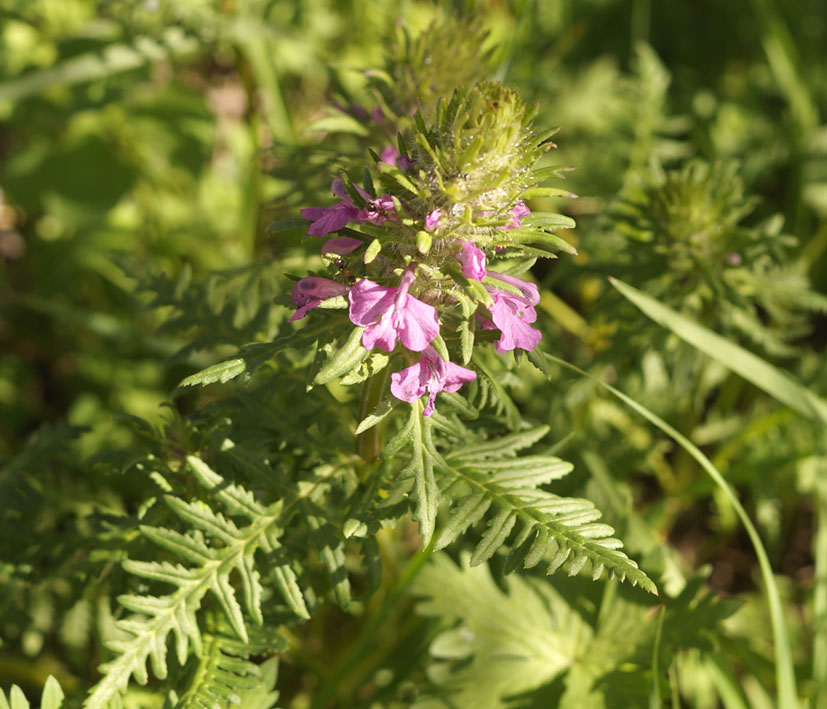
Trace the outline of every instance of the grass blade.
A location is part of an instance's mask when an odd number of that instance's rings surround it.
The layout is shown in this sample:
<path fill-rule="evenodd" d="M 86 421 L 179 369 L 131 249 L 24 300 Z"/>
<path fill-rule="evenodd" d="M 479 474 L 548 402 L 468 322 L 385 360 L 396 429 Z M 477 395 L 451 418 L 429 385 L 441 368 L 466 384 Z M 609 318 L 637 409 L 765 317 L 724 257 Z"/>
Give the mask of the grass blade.
<path fill-rule="evenodd" d="M 813 393 L 780 370 L 747 350 L 678 313 L 642 292 L 618 280 L 609 278 L 613 286 L 650 318 L 732 371 L 738 374 L 780 402 L 807 417 L 815 419 L 827 426 L 827 401 Z"/>
<path fill-rule="evenodd" d="M 793 709 L 799 706 L 790 641 L 783 610 L 783 605 L 779 589 L 774 577 L 767 553 L 759 535 L 749 516 L 732 489 L 711 461 L 690 441 L 678 431 L 644 406 L 617 389 L 562 359 L 546 354 L 549 360 L 590 379 L 614 395 L 673 439 L 696 460 L 731 502 L 750 539 L 757 557 L 769 607 L 774 644 L 776 678 L 778 693 L 778 706 Z"/>

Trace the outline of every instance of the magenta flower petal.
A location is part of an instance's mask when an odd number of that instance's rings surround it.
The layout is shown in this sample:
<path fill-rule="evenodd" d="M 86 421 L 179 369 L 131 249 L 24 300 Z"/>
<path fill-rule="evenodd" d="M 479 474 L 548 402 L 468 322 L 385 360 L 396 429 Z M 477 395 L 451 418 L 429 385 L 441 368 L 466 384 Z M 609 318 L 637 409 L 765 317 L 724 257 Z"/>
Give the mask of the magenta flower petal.
<path fill-rule="evenodd" d="M 362 345 L 368 350 L 378 347 L 384 351 L 389 352 L 393 351 L 396 345 L 398 335 L 397 330 L 394 324 L 394 314 L 392 309 L 384 313 L 378 322 L 366 328 L 362 338 Z"/>
<path fill-rule="evenodd" d="M 335 196 L 336 196 L 341 200 L 351 206 L 352 206 L 352 202 L 347 192 L 341 179 L 336 177 L 331 184 L 331 190 Z"/>
<path fill-rule="evenodd" d="M 316 221 L 321 218 L 326 214 L 327 208 L 319 207 L 311 207 L 311 208 L 300 209 L 300 214 L 303 219 L 310 221 Z"/>
<path fill-rule="evenodd" d="M 432 347 L 426 347 L 420 362 L 391 375 L 391 392 L 396 398 L 411 403 L 417 400 L 427 392 L 429 396 L 422 416 L 431 416 L 435 409 L 434 403 L 436 395 L 442 391 L 455 392 L 465 383 L 476 379 L 476 372 L 452 363 L 444 361 Z"/>
<path fill-rule="evenodd" d="M 400 158 L 400 153 L 396 147 L 389 146 L 384 149 L 380 155 L 380 161 L 390 165 L 396 167 L 399 156 Z"/>
<path fill-rule="evenodd" d="M 483 251 L 476 246 L 473 242 L 467 241 L 461 241 L 462 246 L 461 251 L 455 256 L 462 264 L 461 272 L 467 278 L 478 281 L 482 281 L 486 274 L 486 257 Z"/>
<path fill-rule="evenodd" d="M 501 353 L 518 348 L 530 351 L 538 345 L 542 336 L 539 330 L 531 328 L 529 324 L 536 321 L 536 311 L 516 297 L 508 297 L 513 294 L 496 293 L 494 297 L 494 304 L 489 308 L 494 324 L 501 332 L 501 338 L 496 344 L 497 351 Z"/>
<path fill-rule="evenodd" d="M 396 327 L 403 345 L 411 351 L 422 351 L 439 335 L 439 325 L 437 312 L 435 308 L 407 294 L 403 308 L 395 307 L 398 323 Z"/>
<path fill-rule="evenodd" d="M 362 245 L 363 241 L 348 237 L 329 239 L 322 247 L 321 254 L 330 254 L 345 255 L 350 253 Z"/>
<path fill-rule="evenodd" d="M 309 310 L 319 306 L 323 301 L 336 296 L 345 295 L 348 290 L 346 286 L 331 280 L 319 277 L 306 277 L 296 282 L 291 290 L 291 298 L 298 307 L 297 311 L 288 320 L 293 321 L 303 318 Z"/>
<path fill-rule="evenodd" d="M 501 227 L 501 229 L 506 231 L 523 227 L 522 226 L 521 218 L 530 215 L 530 209 L 521 200 L 517 200 L 516 204 L 510 211 L 512 218 L 505 226 Z"/>
<path fill-rule="evenodd" d="M 511 211 L 512 215 L 517 219 L 527 216 L 531 213 L 530 210 L 525 203 L 521 200 L 517 200 L 514 207 Z"/>
<path fill-rule="evenodd" d="M 540 300 L 539 292 L 536 284 L 522 280 L 510 275 L 492 271 L 488 273 L 489 276 L 507 283 L 520 291 L 527 305 L 536 306 Z M 516 294 L 512 294 L 516 298 Z"/>
<path fill-rule="evenodd" d="M 393 306 L 396 293 L 395 289 L 383 287 L 367 279 L 362 279 L 353 286 L 350 291 L 350 302 L 349 315 L 351 322 L 358 326 L 366 327 L 372 325 L 386 312 Z"/>
<path fill-rule="evenodd" d="M 323 236 L 329 233 L 337 231 L 343 228 L 351 221 L 355 221 L 358 217 L 358 210 L 354 207 L 346 204 L 343 202 L 327 208 L 322 216 L 316 219 L 308 230 L 308 234 L 314 236 Z"/>
<path fill-rule="evenodd" d="M 439 226 L 441 220 L 442 214 L 442 210 L 436 209 L 429 213 L 426 217 L 424 221 L 425 230 L 429 232 L 435 231 Z"/>
<path fill-rule="evenodd" d="M 367 350 L 377 346 L 386 351 L 391 351 L 396 347 L 397 338 L 401 339 L 403 345 L 413 351 L 422 351 L 439 333 L 438 315 L 435 308 L 411 296 L 407 292 L 414 277 L 412 269 L 404 273 L 400 288 L 396 289 L 383 287 L 367 279 L 361 280 L 350 289 L 350 301 L 349 316 L 352 323 L 366 328 L 361 342 Z"/>
<path fill-rule="evenodd" d="M 540 301 L 539 292 L 536 285 L 506 274 L 488 272 L 490 276 L 506 283 L 519 290 L 519 294 L 497 288 L 486 287 L 493 297 L 494 303 L 489 308 L 494 325 L 501 333 L 501 338 L 496 344 L 496 349 L 500 353 L 518 348 L 531 350 L 539 344 L 542 336 L 539 330 L 530 327 L 530 323 L 536 322 L 536 312 L 534 308 Z"/>

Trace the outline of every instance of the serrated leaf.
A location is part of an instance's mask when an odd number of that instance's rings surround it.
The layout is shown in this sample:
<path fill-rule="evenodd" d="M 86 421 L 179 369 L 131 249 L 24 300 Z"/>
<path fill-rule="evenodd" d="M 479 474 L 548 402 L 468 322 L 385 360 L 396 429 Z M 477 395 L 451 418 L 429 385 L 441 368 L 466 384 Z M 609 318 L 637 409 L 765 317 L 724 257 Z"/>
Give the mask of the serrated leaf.
<path fill-rule="evenodd" d="M 382 458 L 387 460 L 398 452 L 408 444 L 412 437 L 413 433 L 413 428 L 416 422 L 415 417 L 419 415 L 415 410 L 416 407 L 412 407 L 411 412 L 403 425 L 400 429 L 385 445 L 381 454 Z"/>
<path fill-rule="evenodd" d="M 310 615 L 307 609 L 302 592 L 298 584 L 295 572 L 289 566 L 284 565 L 273 568 L 272 576 L 283 598 L 291 610 L 300 618 L 305 619 L 309 619 Z"/>
<path fill-rule="evenodd" d="M 390 414 L 397 405 L 398 400 L 394 399 L 385 399 L 380 401 L 376 408 L 361 421 L 357 427 L 355 434 L 359 435 L 376 425 Z"/>
<path fill-rule="evenodd" d="M 572 255 L 576 255 L 577 251 L 574 247 L 558 235 L 540 229 L 529 227 L 524 227 L 520 229 L 514 229 L 508 233 L 508 237 L 515 242 L 519 244 L 535 244 L 541 246 L 550 246 Z"/>
<path fill-rule="evenodd" d="M 286 218 L 268 225 L 267 230 L 268 233 L 278 233 L 291 230 L 299 229 L 306 231 L 310 224 L 310 222 L 302 218 Z"/>
<path fill-rule="evenodd" d="M 475 566 L 482 563 L 490 558 L 501 548 L 509 535 L 517 519 L 512 510 L 503 509 L 492 519 L 481 540 L 474 550 L 470 560 L 470 565 Z"/>
<path fill-rule="evenodd" d="M 203 386 L 217 382 L 224 383 L 244 373 L 246 369 L 246 364 L 244 359 L 240 358 L 235 358 L 211 366 L 182 380 L 179 386 L 184 387 L 199 385 Z"/>
<path fill-rule="evenodd" d="M 358 367 L 370 354 L 361 344 L 362 334 L 365 328 L 355 327 L 344 344 L 319 371 L 314 380 L 314 385 L 321 385 L 326 384 Z"/>
<path fill-rule="evenodd" d="M 541 197 L 550 197 L 577 198 L 577 195 L 566 190 L 557 188 L 543 187 L 534 187 L 526 190 L 521 197 L 524 199 L 531 199 Z"/>
<path fill-rule="evenodd" d="M 438 499 L 438 489 L 434 473 L 433 460 L 430 452 L 426 448 L 426 439 L 430 423 L 421 416 L 421 402 L 417 402 L 412 406 L 411 455 L 411 459 L 401 474 L 414 476 L 414 487 L 416 499 L 416 506 L 414 517 L 419 522 L 419 531 L 425 545 L 429 544 L 435 528 Z"/>
<path fill-rule="evenodd" d="M 561 179 L 566 179 L 564 173 L 574 170 L 573 166 L 561 165 L 553 165 L 536 169 L 531 172 L 532 180 L 539 182 L 554 178 Z"/>
<path fill-rule="evenodd" d="M 453 510 L 449 521 L 439 534 L 435 546 L 435 550 L 443 549 L 453 542 L 471 526 L 477 523 L 483 516 L 491 505 L 491 500 L 482 492 L 467 496 L 459 506 Z"/>

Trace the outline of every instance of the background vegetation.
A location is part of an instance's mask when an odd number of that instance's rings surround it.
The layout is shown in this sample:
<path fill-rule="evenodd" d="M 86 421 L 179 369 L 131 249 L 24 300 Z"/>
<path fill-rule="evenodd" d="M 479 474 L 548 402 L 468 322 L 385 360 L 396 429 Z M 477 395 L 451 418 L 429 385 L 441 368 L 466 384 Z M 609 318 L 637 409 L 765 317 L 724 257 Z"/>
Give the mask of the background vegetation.
<path fill-rule="evenodd" d="M 544 349 L 592 376 L 551 364 L 548 377 L 527 363 L 500 376 L 525 422 L 548 427 L 548 448 L 575 464 L 556 492 L 592 499 L 660 592 L 658 599 L 612 581 L 530 572 L 504 577 L 505 554 L 469 568 L 467 546 L 424 556 L 412 521 L 384 528 L 376 537 L 384 572 L 374 579 L 355 561 L 365 550 L 345 549 L 355 600 L 346 612 L 324 601 L 338 590 L 320 585 L 311 620 L 297 625 L 283 605 L 269 608 L 270 637 L 252 639 L 257 678 L 241 706 L 279 706 L 773 707 L 794 700 L 827 707 L 827 503 L 825 445 L 827 233 L 827 15 L 820 0 L 669 3 L 618 0 L 434 3 L 403 0 L 6 0 L 0 12 L 0 675 L 0 688 L 18 684 L 33 703 L 52 674 L 73 707 L 99 679 L 97 667 L 112 657 L 103 643 L 119 639 L 117 593 L 146 591 L 120 566 L 125 557 L 155 558 L 136 526 L 167 523 L 152 504 L 164 490 L 189 501 L 199 486 L 146 468 L 147 453 L 163 461 L 190 452 L 248 405 L 257 424 L 231 431 L 252 447 L 278 429 L 291 459 L 325 464 L 325 445 L 347 447 L 348 430 L 327 425 L 347 395 L 334 386 L 305 396 L 303 379 L 291 375 L 252 397 L 242 384 L 176 389 L 181 380 L 254 342 L 271 341 L 287 316 L 288 275 L 303 275 L 320 262 L 301 245 L 302 230 L 273 231 L 268 225 L 329 201 L 328 182 L 349 157 L 366 158 L 364 129 L 331 104 L 375 106 L 367 69 L 385 67 L 403 28 L 411 37 L 446 26 L 445 47 L 463 16 L 475 11 L 489 52 L 433 56 L 437 66 L 457 84 L 494 76 L 539 102 L 538 126 L 562 126 L 553 162 L 576 166 L 564 185 L 580 198 L 532 203 L 576 217 L 577 229 L 566 233 L 579 255 L 535 264 Z M 148 687 L 131 686 L 125 706 L 197 706 L 190 679 L 162 689 L 155 668 Z M 762 575 L 755 546 L 731 502 L 697 462 L 692 443 L 727 480 L 756 527 L 774 575 Z M 606 390 L 612 384 L 687 438 L 683 447 Z M 278 372 L 309 364 L 295 351 L 279 354 Z M 217 612 L 210 619 L 217 648 L 224 641 L 227 621 Z M 611 287 L 611 276 L 650 296 Z M 305 575 L 325 578 L 323 559 Z M 779 616 L 789 640 L 778 641 Z"/>

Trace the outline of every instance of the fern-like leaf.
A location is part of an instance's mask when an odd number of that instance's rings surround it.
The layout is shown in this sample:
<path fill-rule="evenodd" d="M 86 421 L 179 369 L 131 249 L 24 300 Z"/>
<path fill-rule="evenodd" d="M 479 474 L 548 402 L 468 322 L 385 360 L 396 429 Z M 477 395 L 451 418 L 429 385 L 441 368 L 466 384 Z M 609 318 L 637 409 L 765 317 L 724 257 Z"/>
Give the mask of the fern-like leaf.
<path fill-rule="evenodd" d="M 590 562 L 593 578 L 599 578 L 604 570 L 656 594 L 656 586 L 620 549 L 622 543 L 613 536 L 614 530 L 608 525 L 598 522 L 600 513 L 589 500 L 560 497 L 537 487 L 569 473 L 573 466 L 555 457 L 538 455 L 502 460 L 492 459 L 484 453 L 455 453 L 445 464 L 443 470 L 451 488 L 463 491 L 454 494 L 450 504 L 450 519 L 437 538 L 436 549 L 445 548 L 472 526 L 488 515 L 488 526 L 470 559 L 473 566 L 484 562 L 506 543 L 514 529 L 518 529 L 507 565 L 510 571 L 520 564 L 529 569 L 546 559 L 548 574 L 565 567 L 571 576 L 578 573 Z"/>
<path fill-rule="evenodd" d="M 238 485 L 228 484 L 201 459 L 190 455 L 188 465 L 195 478 L 229 514 L 248 519 L 250 524 L 240 527 L 199 500 L 187 502 L 171 495 L 164 496 L 166 503 L 191 530 L 183 534 L 173 530 L 145 526 L 140 529 L 145 536 L 159 546 L 192 564 L 188 567 L 167 562 L 124 561 L 123 567 L 133 575 L 178 587 L 173 593 L 162 597 L 130 595 L 119 596 L 119 603 L 136 615 L 117 624 L 131 635 L 130 639 L 111 642 L 107 647 L 119 654 L 117 658 L 101 667 L 104 677 L 94 688 L 84 705 L 90 709 L 103 709 L 114 694 L 125 689 L 131 675 L 142 685 L 148 680 L 146 664 L 149 659 L 154 674 L 161 679 L 167 677 L 166 642 L 169 634 L 174 633 L 177 658 L 181 665 L 185 665 L 191 641 L 199 657 L 205 651 L 196 615 L 208 591 L 218 601 L 235 635 L 244 643 L 250 641 L 244 614 L 256 625 L 262 624 L 261 602 L 262 592 L 260 575 L 255 566 L 255 552 L 260 549 L 270 556 L 277 547 L 283 506 L 281 501 L 266 507 L 257 502 L 251 493 Z M 309 617 L 290 566 L 276 566 L 276 573 L 280 573 L 286 602 L 302 617 Z M 229 577 L 234 570 L 241 579 L 241 602 Z M 216 540 L 218 545 L 209 546 L 204 537 Z"/>
<path fill-rule="evenodd" d="M 238 649 L 230 638 L 217 634 L 205 634 L 203 636 L 203 652 L 199 655 L 197 663 L 190 675 L 187 689 L 176 702 L 177 709 L 212 709 L 217 706 L 250 706 L 242 703 L 242 698 L 262 685 L 266 685 L 260 667 L 246 658 L 245 654 L 239 654 Z M 278 695 L 270 690 L 272 681 L 264 688 L 268 702 L 259 706 L 272 706 Z"/>
<path fill-rule="evenodd" d="M 63 708 L 64 693 L 58 682 L 53 676 L 49 676 L 46 681 L 44 686 L 40 703 L 40 709 L 59 709 Z M 31 706 L 25 695 L 18 685 L 13 685 L 10 690 L 8 696 L 0 689 L 0 709 L 30 709 Z"/>

